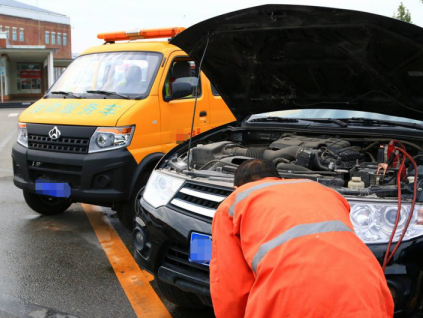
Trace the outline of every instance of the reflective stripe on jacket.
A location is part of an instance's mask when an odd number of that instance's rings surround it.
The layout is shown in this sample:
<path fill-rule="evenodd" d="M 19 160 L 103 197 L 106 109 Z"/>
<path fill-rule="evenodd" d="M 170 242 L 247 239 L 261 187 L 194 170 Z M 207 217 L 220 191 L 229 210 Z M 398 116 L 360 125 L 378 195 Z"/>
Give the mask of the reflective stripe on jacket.
<path fill-rule="evenodd" d="M 393 316 L 393 301 L 380 265 L 369 249 L 355 234 L 349 218 L 349 204 L 340 194 L 315 182 L 307 180 L 282 180 L 275 178 L 267 178 L 260 181 L 249 183 L 239 188 L 222 203 L 215 215 L 212 228 L 213 241 L 212 258 L 210 266 L 210 277 L 212 298 L 216 317 L 255 317 L 296 317 L 361 318 L 372 317 L 384 318 Z"/>

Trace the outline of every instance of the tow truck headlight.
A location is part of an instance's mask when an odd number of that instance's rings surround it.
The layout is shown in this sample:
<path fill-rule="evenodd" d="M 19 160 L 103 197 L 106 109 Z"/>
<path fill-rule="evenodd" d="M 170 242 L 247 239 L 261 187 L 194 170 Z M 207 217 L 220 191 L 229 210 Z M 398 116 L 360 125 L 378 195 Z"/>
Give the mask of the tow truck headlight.
<path fill-rule="evenodd" d="M 135 128 L 133 125 L 128 127 L 101 127 L 97 128 L 91 138 L 89 148 L 89 153 L 99 152 L 104 151 L 112 150 L 120 148 L 129 146 L 130 145 Z"/>
<path fill-rule="evenodd" d="M 18 123 L 18 133 L 17 142 L 23 146 L 28 148 L 28 135 L 27 130 L 26 123 Z"/>
<path fill-rule="evenodd" d="M 396 221 L 398 207 L 396 203 L 388 203 L 384 204 L 373 202 L 356 202 L 350 201 L 351 208 L 350 215 L 350 219 L 354 227 L 355 233 L 361 238 L 364 243 L 369 244 L 388 243 Z M 409 240 L 423 235 L 423 206 L 416 204 L 412 219 L 404 237 L 403 241 Z M 403 203 L 401 208 L 398 226 L 394 237 L 393 242 L 397 242 L 402 233 L 412 205 Z"/>
<path fill-rule="evenodd" d="M 144 192 L 143 197 L 145 201 L 155 208 L 166 205 L 172 198 L 180 188 L 184 182 L 184 179 L 176 178 L 163 173 L 154 170 L 150 177 Z"/>

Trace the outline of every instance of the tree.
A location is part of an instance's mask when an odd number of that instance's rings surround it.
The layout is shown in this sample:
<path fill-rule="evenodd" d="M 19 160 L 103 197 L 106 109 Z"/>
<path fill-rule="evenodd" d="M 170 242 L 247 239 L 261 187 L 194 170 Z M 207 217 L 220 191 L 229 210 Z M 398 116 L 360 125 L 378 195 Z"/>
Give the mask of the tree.
<path fill-rule="evenodd" d="M 397 19 L 405 22 L 412 23 L 411 18 L 411 14 L 409 10 L 405 8 L 405 7 L 401 1 L 401 3 L 396 12 L 394 12 L 393 18 L 395 18 Z M 423 0 L 421 0 L 422 2 L 423 4 Z"/>

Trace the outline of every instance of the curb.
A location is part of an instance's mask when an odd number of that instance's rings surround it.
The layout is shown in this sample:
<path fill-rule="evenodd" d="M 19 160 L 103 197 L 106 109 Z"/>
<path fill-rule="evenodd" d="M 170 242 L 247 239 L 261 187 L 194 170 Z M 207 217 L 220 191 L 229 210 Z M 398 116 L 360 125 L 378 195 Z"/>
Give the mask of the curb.
<path fill-rule="evenodd" d="M 3 108 L 26 108 L 32 105 L 35 102 L 3 102 L 5 103 L 0 103 L 0 109 Z"/>

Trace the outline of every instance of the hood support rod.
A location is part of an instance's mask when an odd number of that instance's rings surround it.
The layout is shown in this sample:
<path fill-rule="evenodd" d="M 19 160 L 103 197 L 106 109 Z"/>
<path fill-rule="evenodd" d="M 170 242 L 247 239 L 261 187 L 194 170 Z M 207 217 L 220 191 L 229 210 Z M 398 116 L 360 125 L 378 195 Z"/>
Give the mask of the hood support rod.
<path fill-rule="evenodd" d="M 189 140 L 187 154 L 188 159 L 187 163 L 188 167 L 188 170 L 191 170 L 191 158 L 190 153 L 192 137 L 193 130 L 194 126 L 196 110 L 198 95 L 198 91 L 200 83 L 201 71 L 203 60 L 205 56 L 209 43 L 209 34 L 207 34 L 207 39 L 203 54 L 198 68 L 198 74 L 195 93 L 195 98 L 193 114 Z"/>

